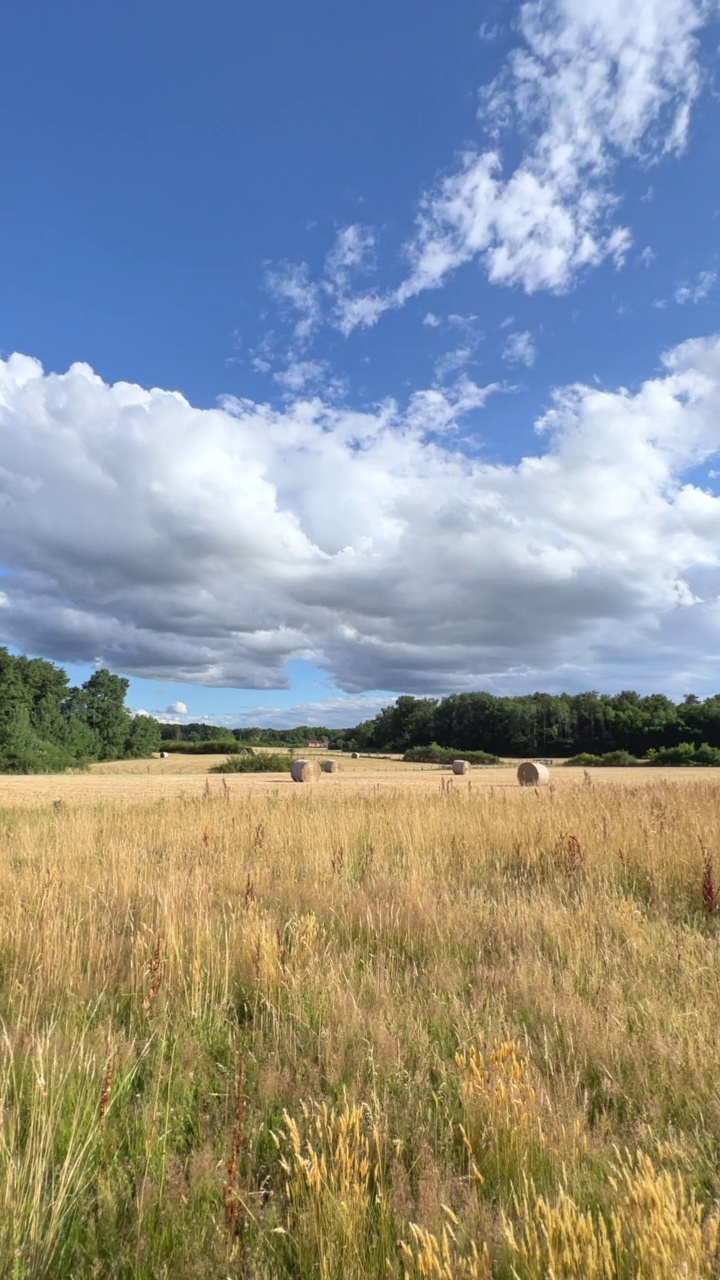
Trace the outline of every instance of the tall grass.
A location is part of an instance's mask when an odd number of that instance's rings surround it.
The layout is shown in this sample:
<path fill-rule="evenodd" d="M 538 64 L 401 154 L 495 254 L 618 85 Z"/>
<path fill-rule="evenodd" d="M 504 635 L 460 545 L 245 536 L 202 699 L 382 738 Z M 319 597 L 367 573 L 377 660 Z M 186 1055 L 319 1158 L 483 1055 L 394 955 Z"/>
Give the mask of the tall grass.
<path fill-rule="evenodd" d="M 233 793 L 217 778 L 202 798 L 3 811 L 0 828 L 0 1275 L 26 1280 L 42 1277 L 272 1277 L 329 1280 L 578 1276 L 643 1280 L 718 1275 L 720 978 L 715 853 L 720 847 L 720 806 L 715 782 L 496 791 L 462 786 L 432 793 L 301 789 L 285 794 Z"/>

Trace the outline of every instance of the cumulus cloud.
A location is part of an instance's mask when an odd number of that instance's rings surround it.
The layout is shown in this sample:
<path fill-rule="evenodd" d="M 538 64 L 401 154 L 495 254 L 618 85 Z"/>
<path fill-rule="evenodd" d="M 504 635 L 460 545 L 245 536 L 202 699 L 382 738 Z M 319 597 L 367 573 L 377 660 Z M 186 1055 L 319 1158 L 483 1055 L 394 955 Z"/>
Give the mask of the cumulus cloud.
<path fill-rule="evenodd" d="M 538 352 L 532 335 L 530 331 L 508 333 L 502 355 L 503 359 L 509 363 L 523 364 L 528 367 L 532 366 L 537 358 Z"/>
<path fill-rule="evenodd" d="M 181 701 L 176 701 L 168 706 L 166 709 L 166 714 L 177 715 L 188 715 L 188 710 L 187 705 Z"/>
<path fill-rule="evenodd" d="M 490 390 L 463 379 L 449 392 L 436 388 L 362 411 L 310 399 L 279 407 L 227 398 L 218 409 L 197 410 L 177 393 L 120 383 L 109 387 L 84 364 L 61 375 L 45 374 L 37 361 L 19 355 L 0 362 L 0 538 L 7 603 L 0 613 L 1 640 L 62 661 L 89 663 L 97 657 L 127 674 L 217 685 L 270 689 L 288 686 L 284 667 L 290 657 L 314 660 L 349 694 L 382 689 L 419 691 L 579 680 L 591 666 L 594 686 L 636 665 L 659 680 L 671 680 L 680 668 L 710 671 L 718 649 L 717 569 L 720 558 L 720 499 L 694 482 L 696 469 L 720 452 L 720 337 L 688 341 L 665 356 L 662 372 L 632 392 L 579 385 L 560 390 L 538 427 L 538 448 L 512 464 L 485 461 L 462 448 L 461 415 L 491 405 Z"/>
<path fill-rule="evenodd" d="M 494 144 L 488 149 L 467 149 L 458 162 L 422 199 L 415 233 L 406 248 L 411 268 L 401 286 L 383 294 L 345 300 L 343 330 L 375 323 L 384 310 L 398 306 L 427 289 L 437 288 L 461 265 L 479 257 L 492 283 L 558 293 L 569 289 L 580 273 L 608 259 L 620 266 L 631 244 L 631 232 L 620 222 L 613 175 L 619 160 L 645 162 L 681 152 L 686 144 L 692 106 L 703 84 L 698 52 L 698 32 L 717 10 L 716 0 L 645 0 L 639 5 L 622 4 L 619 0 L 529 0 L 520 7 L 518 28 L 522 43 L 510 55 L 502 72 L 481 94 L 480 117 Z M 506 163 L 498 142 L 511 127 L 522 146 L 515 167 Z"/>

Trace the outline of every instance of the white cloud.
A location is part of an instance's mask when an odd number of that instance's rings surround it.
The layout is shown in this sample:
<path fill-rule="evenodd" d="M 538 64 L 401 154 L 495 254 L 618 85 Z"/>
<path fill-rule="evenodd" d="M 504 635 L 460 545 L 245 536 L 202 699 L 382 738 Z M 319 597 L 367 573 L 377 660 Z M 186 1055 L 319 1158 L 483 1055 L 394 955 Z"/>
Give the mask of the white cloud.
<path fill-rule="evenodd" d="M 479 341 L 484 335 L 475 331 L 474 327 L 478 319 L 478 315 L 470 314 L 450 313 L 447 318 L 449 324 L 456 326 L 462 329 L 476 333 Z"/>
<path fill-rule="evenodd" d="M 457 314 L 452 314 L 447 317 L 448 324 L 461 331 L 462 337 L 460 344 L 441 355 L 436 361 L 434 371 L 436 381 L 444 381 L 451 375 L 473 363 L 475 353 L 486 335 L 474 327 L 477 317 L 472 315 L 465 316 Z"/>
<path fill-rule="evenodd" d="M 372 228 L 361 224 L 351 224 L 340 229 L 333 247 L 326 257 L 326 277 L 341 291 L 347 286 L 351 273 L 361 271 L 372 271 L 375 266 L 375 256 L 376 234 Z"/>
<path fill-rule="evenodd" d="M 532 366 L 537 358 L 538 352 L 531 331 L 509 333 L 502 354 L 502 358 L 509 363 L 522 363 L 528 367 Z"/>
<path fill-rule="evenodd" d="M 717 273 L 712 270 L 704 270 L 699 273 L 694 283 L 690 284 L 685 283 L 677 287 L 675 294 L 675 301 L 681 305 L 689 302 L 697 303 L 706 299 L 715 287 L 717 283 Z"/>
<path fill-rule="evenodd" d="M 389 695 L 357 695 L 337 696 L 285 706 L 271 703 L 260 705 L 244 704 L 234 711 L 218 714 L 201 714 L 192 717 L 195 723 L 233 728 L 258 726 L 281 728 L 321 725 L 331 728 L 347 728 L 376 715 L 389 701 Z M 176 718 L 169 719 L 166 713 L 157 713 L 156 718 L 162 723 L 178 723 Z"/>
<path fill-rule="evenodd" d="M 309 341 L 319 326 L 322 318 L 321 293 L 318 285 L 311 280 L 309 270 L 305 263 L 297 264 L 284 263 L 266 273 L 266 287 L 285 312 L 293 316 L 297 315 L 293 331 L 295 341 L 301 345 Z"/>
<path fill-rule="evenodd" d="M 438 288 L 459 266 L 479 256 L 492 283 L 560 293 L 570 288 L 580 273 L 608 259 L 620 266 L 631 244 L 631 234 L 618 220 L 613 174 L 619 160 L 645 162 L 681 152 L 686 145 L 691 109 L 702 85 L 697 36 L 717 6 L 704 0 L 646 0 L 635 6 L 616 0 L 529 0 L 520 7 L 519 29 L 523 44 L 510 55 L 502 74 L 482 92 L 481 119 L 496 142 L 490 151 L 467 150 L 457 165 L 422 198 L 416 232 L 407 247 L 411 271 L 396 290 L 345 302 L 342 330 L 375 323 L 384 310 L 398 306 L 427 289 Z M 496 143 L 510 125 L 525 144 L 518 164 L 509 170 Z"/>
<path fill-rule="evenodd" d="M 285 388 L 288 392 L 295 394 L 301 391 L 308 385 L 318 385 L 327 375 L 328 367 L 326 362 L 317 360 L 303 361 L 291 357 L 286 369 L 277 371 L 273 376 L 275 381 Z"/>
<path fill-rule="evenodd" d="M 176 701 L 168 706 L 166 709 L 166 714 L 177 715 L 188 715 L 188 710 L 187 705 L 181 701 Z"/>
<path fill-rule="evenodd" d="M 429 311 L 424 317 L 422 322 L 426 327 L 436 328 L 440 326 L 442 322 L 440 318 L 435 314 Z"/>
<path fill-rule="evenodd" d="M 419 391 L 402 407 L 391 400 L 365 412 L 310 399 L 280 408 L 229 398 L 216 410 L 196 410 L 179 394 L 122 383 L 108 386 L 83 364 L 62 375 L 44 374 L 38 362 L 18 355 L 0 363 L 0 532 L 8 603 L 0 615 L 2 641 L 62 661 L 91 662 L 97 654 L 124 673 L 200 683 L 271 689 L 286 686 L 285 663 L 293 656 L 314 660 L 348 693 L 379 689 L 419 691 L 475 687 L 629 682 L 635 673 L 671 688 L 680 660 L 717 684 L 720 500 L 690 478 L 720 452 L 720 338 L 690 340 L 665 356 L 663 372 L 632 392 L 577 385 L 560 391 L 539 429 L 537 450 L 512 465 L 470 456 L 458 446 L 461 415 L 486 403 L 491 391 L 463 378 L 452 391 Z"/>
<path fill-rule="evenodd" d="M 657 255 L 650 246 L 646 246 L 639 255 L 639 259 L 645 267 L 649 267 L 655 259 Z"/>
<path fill-rule="evenodd" d="M 439 381 L 443 381 L 451 374 L 466 367 L 472 360 L 474 347 L 467 345 L 463 345 L 447 352 L 438 359 L 435 364 L 435 378 Z"/>

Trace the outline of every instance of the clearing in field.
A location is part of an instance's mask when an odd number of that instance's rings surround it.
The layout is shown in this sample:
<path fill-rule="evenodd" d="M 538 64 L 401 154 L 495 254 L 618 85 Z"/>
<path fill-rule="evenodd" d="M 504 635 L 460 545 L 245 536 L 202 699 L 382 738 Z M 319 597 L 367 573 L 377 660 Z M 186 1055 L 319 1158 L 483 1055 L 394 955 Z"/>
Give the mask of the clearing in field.
<path fill-rule="evenodd" d="M 241 1277 L 337 1280 L 479 1277 L 712 1277 L 717 1268 L 720 1120 L 718 1003 L 720 983 L 715 852 L 720 846 L 720 785 L 709 774 L 668 782 L 655 771 L 631 770 L 631 781 L 554 771 L 555 787 L 524 791 L 496 770 L 477 770 L 448 788 L 439 770 L 362 761 L 309 787 L 277 780 L 208 777 L 183 760 L 98 768 L 85 777 L 3 780 L 0 837 L 0 1012 L 4 1037 L 0 1082 L 0 1275 L 19 1277 Z"/>

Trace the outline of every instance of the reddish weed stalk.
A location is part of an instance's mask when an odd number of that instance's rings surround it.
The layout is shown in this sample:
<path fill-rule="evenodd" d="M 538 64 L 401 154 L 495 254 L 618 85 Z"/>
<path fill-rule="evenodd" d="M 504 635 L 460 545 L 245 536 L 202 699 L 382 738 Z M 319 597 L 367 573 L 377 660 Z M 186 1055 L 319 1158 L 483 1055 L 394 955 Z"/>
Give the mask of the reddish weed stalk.
<path fill-rule="evenodd" d="M 238 1069 L 236 1087 L 237 1091 L 235 1117 L 233 1128 L 231 1154 L 226 1166 L 227 1174 L 224 1192 L 224 1204 L 226 1228 L 231 1237 L 238 1237 L 242 1235 L 244 1224 L 242 1216 L 242 1205 L 237 1192 L 238 1157 L 243 1141 L 244 1087 L 244 1058 L 241 1052 L 238 1057 Z"/>
<path fill-rule="evenodd" d="M 156 999 L 160 988 L 162 973 L 162 935 L 159 933 L 157 937 L 155 949 L 149 972 L 150 982 L 150 987 L 148 992 L 143 999 L 143 1009 L 148 1012 Z"/>
<path fill-rule="evenodd" d="M 554 851 L 555 860 L 568 872 L 576 872 L 580 870 L 584 862 L 584 854 L 578 838 L 572 834 L 562 834 L 558 839 Z"/>
<path fill-rule="evenodd" d="M 115 1071 L 114 1062 L 111 1048 L 108 1046 L 106 1057 L 105 1072 L 101 1091 L 99 1111 L 99 1122 L 101 1131 L 104 1127 L 104 1124 L 110 1101 L 112 1085 Z"/>
<path fill-rule="evenodd" d="M 250 872 L 248 872 L 244 896 L 244 906 L 246 911 L 249 910 L 251 903 L 254 901 L 255 897 L 254 881 Z"/>
<path fill-rule="evenodd" d="M 714 882 L 712 858 L 700 839 L 700 847 L 703 854 L 703 860 L 702 897 L 705 916 L 709 919 L 717 913 L 718 905 L 717 891 Z"/>

